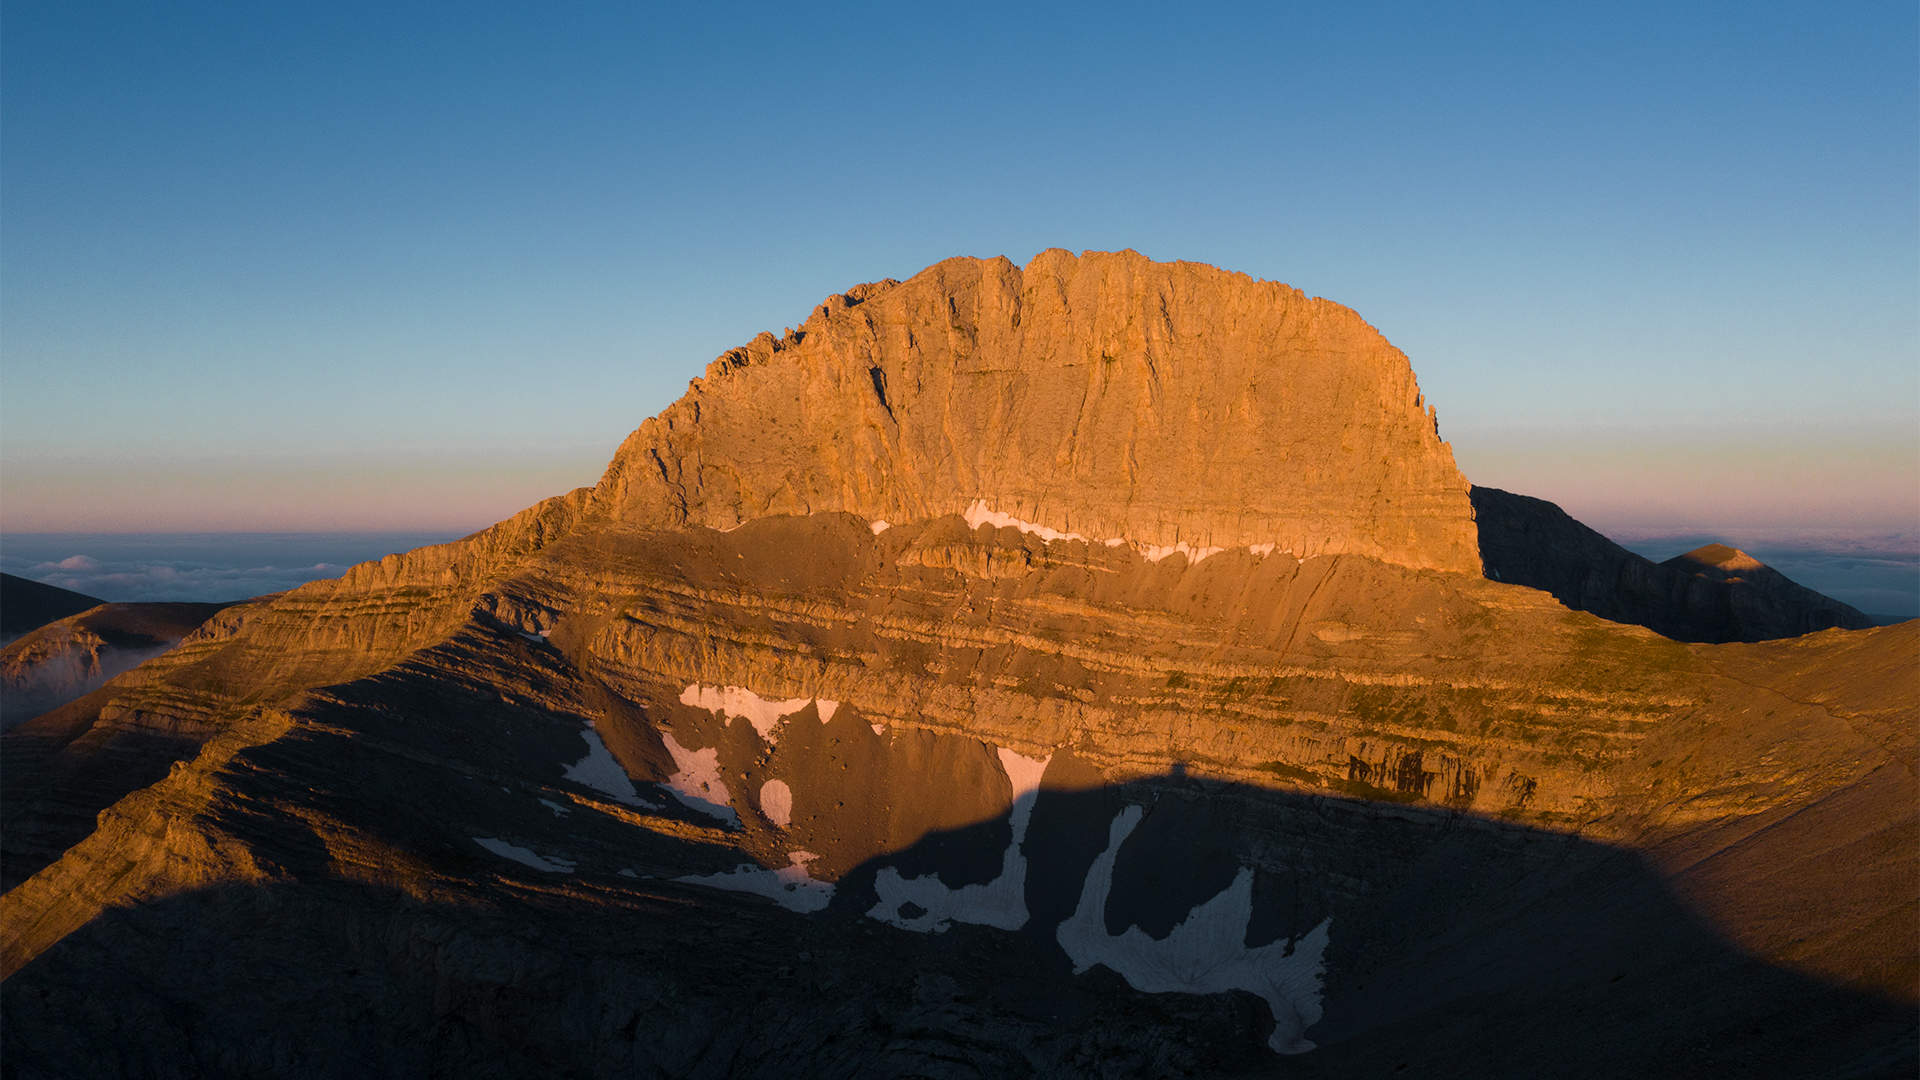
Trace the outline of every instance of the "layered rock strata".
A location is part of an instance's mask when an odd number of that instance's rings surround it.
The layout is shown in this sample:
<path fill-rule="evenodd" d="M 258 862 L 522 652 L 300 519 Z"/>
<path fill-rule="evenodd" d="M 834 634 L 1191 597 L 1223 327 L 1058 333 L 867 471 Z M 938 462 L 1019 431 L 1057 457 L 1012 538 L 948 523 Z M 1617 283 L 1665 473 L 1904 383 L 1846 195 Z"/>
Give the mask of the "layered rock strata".
<path fill-rule="evenodd" d="M 748 364 L 732 361 L 627 442 L 603 481 L 461 541 L 389 558 L 220 615 L 168 654 L 0 739 L 6 893 L 0 900 L 0 1051 L 21 1075 L 137 1072 L 160 1060 L 228 1074 L 534 1070 L 600 1075 L 1268 1075 L 1291 1066 L 1338 1075 L 1866 1074 L 1912 1062 L 1914 782 L 1919 624 L 1750 645 L 1689 645 L 1567 608 L 1543 591 L 1483 579 L 1456 506 L 1413 473 L 1456 479 L 1387 366 L 1293 364 L 1304 382 L 1340 371 L 1318 441 L 1401 445 L 1427 464 L 1368 473 L 1329 519 L 1275 505 L 1198 528 L 1219 499 L 1205 455 L 1138 435 L 1210 383 L 1136 383 L 1156 408 L 1101 421 L 1058 468 L 1084 469 L 1085 501 L 1054 494 L 1026 392 L 997 391 L 1020 428 L 961 424 L 957 394 L 908 395 L 908 367 L 849 368 L 862 327 L 908 326 L 914 355 L 944 309 L 946 363 L 989 368 L 1024 340 L 993 281 L 1019 284 L 1021 326 L 1054 295 L 1104 297 L 1136 259 L 1047 256 L 1025 270 L 969 261 L 854 294 Z M 1113 305 L 1067 303 L 1095 339 L 1167 289 L 1170 328 L 1141 332 L 1150 345 L 1212 339 L 1184 318 L 1186 269 L 1146 265 Z M 1350 316 L 1250 284 L 1283 313 L 1210 309 L 1218 326 L 1326 327 Z M 1232 460 L 1311 501 L 1338 489 L 1236 448 Z M 1007 365 L 1003 387 L 1054 386 L 1064 377 Z M 985 438 L 1004 438 L 1028 474 L 998 473 Z M 1135 489 L 1116 480 L 1113 448 L 1140 456 Z M 1398 498 L 1424 489 L 1435 505 L 1396 524 Z M 1286 395 L 1261 391 L 1247 415 L 1281 416 Z M 765 413 L 782 400 L 823 410 Z"/>

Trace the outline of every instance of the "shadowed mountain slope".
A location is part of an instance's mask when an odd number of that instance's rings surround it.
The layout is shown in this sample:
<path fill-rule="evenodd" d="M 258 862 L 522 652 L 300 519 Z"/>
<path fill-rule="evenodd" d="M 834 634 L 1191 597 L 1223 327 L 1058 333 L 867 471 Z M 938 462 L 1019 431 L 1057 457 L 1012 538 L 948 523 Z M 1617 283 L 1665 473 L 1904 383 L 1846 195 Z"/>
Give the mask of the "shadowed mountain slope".
<path fill-rule="evenodd" d="M 99 599 L 15 575 L 0 573 L 0 644 L 45 624 L 86 610 L 102 603 Z"/>
<path fill-rule="evenodd" d="M 661 839 L 644 856 L 627 845 L 573 847 L 582 869 L 559 875 L 474 851 L 436 854 L 429 893 L 339 879 L 327 869 L 328 844 L 249 804 L 220 810 L 222 827 L 303 881 L 213 885 L 103 914 L 35 960 L 0 989 L 11 1019 L 0 1040 L 14 1076 L 113 1075 L 131 1062 L 168 1061 L 226 1075 L 433 1075 L 457 1065 L 493 1075 L 844 1076 L 1354 1076 L 1413 1070 L 1430 1077 L 1897 1075 L 1913 1061 L 1910 1008 L 1757 961 L 1718 937 L 1640 856 L 1572 837 L 1423 810 L 1385 814 L 1369 803 L 1164 776 L 1091 789 L 1043 788 L 1032 811 L 1027 896 L 1035 917 L 1013 933 L 961 923 L 938 935 L 903 932 L 861 915 L 873 893 L 845 885 L 824 912 L 795 914 L 765 899 L 670 880 L 705 853 Z M 1057 943 L 1116 816 L 1131 806 L 1146 811 L 1115 876 L 1193 878 L 1203 899 L 1245 863 L 1250 835 L 1269 851 L 1253 875 L 1257 942 L 1331 914 L 1335 926 L 1316 1052 L 1282 1059 L 1263 1048 L 1274 1021 L 1252 994 L 1137 994 L 1103 965 L 1078 976 Z M 924 840 L 843 878 L 856 882 L 892 866 L 947 867 L 957 883 L 970 856 L 997 857 L 1008 841 L 1005 814 Z M 1105 912 L 1112 933 L 1169 919 L 1151 906 Z M 376 802 L 393 843 L 417 799 Z M 394 765 L 436 789 L 450 779 L 422 762 Z M 572 824 L 601 836 L 592 807 L 569 803 Z M 197 1007 L 209 998 L 227 1003 L 216 1018 Z M 650 871 L 643 880 L 620 875 L 628 862 Z"/>
<path fill-rule="evenodd" d="M 1545 590 L 1575 610 L 1589 611 L 1611 621 L 1638 624 L 1679 640 L 1704 642 L 1757 641 L 1797 636 L 1829 628 L 1865 629 L 1875 622 L 1850 606 L 1799 585 L 1743 552 L 1715 543 L 1657 564 L 1624 548 L 1576 520 L 1548 501 L 1475 485 L 1471 493 L 1485 574 L 1493 579 Z"/>

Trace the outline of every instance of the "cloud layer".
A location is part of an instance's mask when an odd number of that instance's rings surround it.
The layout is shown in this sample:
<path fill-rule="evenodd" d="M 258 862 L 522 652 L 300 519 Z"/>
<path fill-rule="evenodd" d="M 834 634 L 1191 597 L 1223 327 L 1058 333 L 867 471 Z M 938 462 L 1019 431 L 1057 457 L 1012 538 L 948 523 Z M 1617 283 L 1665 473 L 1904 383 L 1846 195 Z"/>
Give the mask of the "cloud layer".
<path fill-rule="evenodd" d="M 353 564 L 451 538 L 440 534 L 238 534 L 227 536 L 147 536 L 66 534 L 3 538 L 0 542 L 0 570 L 109 601 L 231 601 L 288 589 L 310 581 L 338 576 Z"/>
<path fill-rule="evenodd" d="M 367 533 L 357 534 L 105 535 L 63 534 L 0 537 L 0 570 L 111 601 L 229 601 L 288 589 L 312 580 L 339 576 L 356 563 L 454 538 L 442 533 Z M 1800 583 L 1875 615 L 1920 616 L 1920 540 L 1910 533 L 1862 537 L 1804 531 L 1787 535 L 1756 536 L 1737 533 L 1637 534 L 1625 529 L 1615 537 L 1647 557 L 1663 559 L 1711 541 L 1733 542 Z"/>

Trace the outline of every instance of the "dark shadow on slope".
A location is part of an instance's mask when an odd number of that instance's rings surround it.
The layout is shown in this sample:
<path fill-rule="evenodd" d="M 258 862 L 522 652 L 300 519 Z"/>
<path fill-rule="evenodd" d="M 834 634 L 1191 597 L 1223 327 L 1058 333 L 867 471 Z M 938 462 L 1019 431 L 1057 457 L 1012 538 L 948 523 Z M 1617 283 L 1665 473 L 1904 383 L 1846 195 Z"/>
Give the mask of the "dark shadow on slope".
<path fill-rule="evenodd" d="M 232 603 L 106 603 L 43 627 L 0 649 L 7 683 L 0 709 L 0 865 L 0 891 L 9 890 L 91 832 L 97 813 L 125 796 L 162 778 L 176 761 L 192 756 L 213 732 L 191 718 L 159 725 L 129 724 L 108 740 L 94 733 L 103 708 L 114 699 L 114 691 L 101 684 L 168 650 Z M 102 671 L 73 673 L 80 680 L 66 685 L 56 678 L 43 698 L 22 678 L 51 657 L 55 662 L 76 630 L 99 637 Z M 61 753 L 77 743 L 99 752 L 68 756 Z"/>
<path fill-rule="evenodd" d="M 123 731 L 102 749 L 90 748 L 86 755 L 64 755 L 69 747 L 84 743 L 115 691 L 110 687 L 95 691 L 0 734 L 0 892 L 8 891 L 49 864 L 93 831 L 98 813 L 130 793 L 162 779 L 175 762 L 190 758 L 213 732 L 179 724 L 163 730 L 139 729 Z"/>
<path fill-rule="evenodd" d="M 1799 585 L 1770 568 L 1734 573 L 1682 557 L 1657 564 L 1624 548 L 1544 500 L 1478 486 L 1470 489 L 1484 571 L 1489 579 L 1544 590 L 1569 607 L 1613 621 L 1644 626 L 1677 640 L 1699 642 L 1758 641 L 1797 636 L 1829 628 L 1861 629 L 1873 626 L 1873 620 L 1847 605 Z"/>
<path fill-rule="evenodd" d="M 900 931 L 869 919 L 853 873 L 828 912 L 802 917 L 751 897 L 665 882 L 617 879 L 597 864 L 565 876 L 500 864 L 446 836 L 431 860 L 442 873 L 465 873 L 423 900 L 392 890 L 334 880 L 315 862 L 322 845 L 297 820 L 266 815 L 220 823 L 304 881 L 213 889 L 108 912 L 48 950 L 0 988 L 0 1049 L 9 1075 L 400 1076 L 1221 1076 L 1912 1076 L 1916 1061 L 1913 1008 L 1794 973 L 1744 955 L 1687 910 L 1636 854 L 1567 836 L 1435 810 L 1168 776 L 1084 790 L 1042 788 L 1024 846 L 1029 923 L 1014 934 L 957 923 L 938 935 Z M 1238 944 L 1297 939 L 1330 917 L 1323 1016 L 1306 1033 L 1321 1049 L 1285 1058 L 1267 1051 L 1268 1007 L 1249 994 L 1139 994 L 1102 967 L 1075 976 L 1055 937 L 1077 905 L 1115 817 L 1132 806 L 1143 816 L 1118 852 L 1105 930 L 1161 936 L 1245 867 L 1254 868 L 1254 917 Z M 1005 814 L 873 860 L 881 866 L 1005 847 Z M 378 806 L 356 822 L 409 847 L 429 840 Z"/>
<path fill-rule="evenodd" d="M 1248 948 L 1304 937 L 1330 917 L 1324 1016 L 1305 1032 L 1321 1049 L 1298 1058 L 1275 1059 L 1274 1067 L 1327 1076 L 1377 1075 L 1409 1067 L 1422 1076 L 1661 1075 L 1910 1075 L 1920 1058 L 1913 1007 L 1780 968 L 1743 953 L 1686 908 L 1638 854 L 1566 835 L 1443 811 L 1168 777 L 1083 791 L 1041 790 L 1027 839 L 1029 924 L 1020 933 L 1066 968 L 1055 934 L 1080 901 L 1088 868 L 1106 845 L 1108 823 L 1130 804 L 1146 811 L 1120 850 L 1104 921 L 1110 935 L 1135 925 L 1157 940 L 1225 889 L 1241 868 L 1253 867 L 1255 906 L 1241 942 Z M 985 849 L 1000 841 L 989 822 L 966 831 Z M 866 910 L 870 895 L 837 896 L 836 911 Z M 928 839 L 948 849 L 965 843 L 948 834 Z"/>
<path fill-rule="evenodd" d="M 15 575 L 0 573 L 0 645 L 45 624 L 88 610 L 105 602 L 97 598 Z"/>
<path fill-rule="evenodd" d="M 240 761 L 262 760 L 259 776 L 270 780 L 276 767 L 302 777 L 299 800 L 328 800 L 324 810 L 351 820 L 385 795 L 432 804 L 437 784 L 478 799 L 515 799 L 524 782 L 561 783 L 564 766 L 586 755 L 585 718 L 550 707 L 574 676 L 557 654 L 483 618 L 450 640 L 421 651 L 386 672 L 316 691 L 297 712 L 319 726 L 241 753 Z M 68 704 L 0 735 L 0 892 L 13 889 L 95 831 L 98 815 L 124 797 L 164 779 L 175 764 L 192 758 L 244 709 L 152 727 L 118 723 L 102 734 L 100 711 L 114 700 L 111 687 Z M 436 818 L 415 808 L 395 814 L 396 828 L 419 828 Z M 394 771 L 398 759 L 433 767 L 412 776 Z M 409 833 L 395 841 L 404 848 L 420 838 Z M 517 805 L 539 805 L 521 797 Z M 525 776 L 536 763 L 544 769 Z"/>

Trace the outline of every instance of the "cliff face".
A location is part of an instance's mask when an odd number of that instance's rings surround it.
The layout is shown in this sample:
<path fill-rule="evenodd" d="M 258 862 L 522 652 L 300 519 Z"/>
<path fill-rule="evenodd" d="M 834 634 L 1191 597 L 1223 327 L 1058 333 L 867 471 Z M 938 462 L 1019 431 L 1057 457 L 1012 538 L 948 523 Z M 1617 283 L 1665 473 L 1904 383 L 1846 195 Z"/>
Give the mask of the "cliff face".
<path fill-rule="evenodd" d="M 1130 252 L 1074 256 L 1056 249 L 1021 268 L 1006 260 L 947 260 L 902 283 L 880 282 L 831 298 L 783 340 L 766 334 L 715 362 L 681 401 L 644 425 L 621 447 L 595 497 L 615 517 L 652 526 L 701 525 L 724 529 L 765 514 L 846 511 L 870 519 L 905 522 L 984 507 L 1068 534 L 1196 549 L 1270 544 L 1299 557 L 1350 552 L 1415 567 L 1479 571 L 1468 493 L 1405 357 L 1350 310 L 1286 287 L 1192 263 L 1156 263 Z"/>

